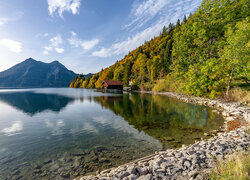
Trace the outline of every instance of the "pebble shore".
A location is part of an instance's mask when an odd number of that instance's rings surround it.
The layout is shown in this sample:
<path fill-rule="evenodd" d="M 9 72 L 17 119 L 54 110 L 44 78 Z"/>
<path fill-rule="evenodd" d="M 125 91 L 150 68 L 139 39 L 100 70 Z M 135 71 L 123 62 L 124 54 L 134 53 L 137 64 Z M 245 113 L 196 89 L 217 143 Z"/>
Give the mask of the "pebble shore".
<path fill-rule="evenodd" d="M 158 93 L 152 92 L 140 92 L 143 93 L 147 93 L 164 95 L 175 98 L 185 102 L 208 106 L 216 109 L 217 113 L 222 113 L 225 119 L 225 124 L 216 136 L 204 141 L 204 140 L 188 146 L 183 145 L 183 147 L 178 149 L 170 149 L 161 152 L 157 152 L 154 154 L 127 164 L 114 168 L 98 172 L 94 175 L 75 178 L 78 180 L 92 180 L 96 179 L 111 180 L 119 179 L 128 180 L 132 180 L 136 179 L 140 180 L 163 179 L 206 179 L 214 163 L 219 159 L 223 159 L 239 151 L 249 151 L 250 143 L 250 135 L 245 131 L 249 130 L 250 116 L 250 108 L 244 106 L 239 103 L 224 103 L 216 100 L 212 100 L 204 98 L 188 96 L 169 92 Z M 233 131 L 229 128 L 230 122 L 238 122 L 230 124 L 236 124 Z"/>

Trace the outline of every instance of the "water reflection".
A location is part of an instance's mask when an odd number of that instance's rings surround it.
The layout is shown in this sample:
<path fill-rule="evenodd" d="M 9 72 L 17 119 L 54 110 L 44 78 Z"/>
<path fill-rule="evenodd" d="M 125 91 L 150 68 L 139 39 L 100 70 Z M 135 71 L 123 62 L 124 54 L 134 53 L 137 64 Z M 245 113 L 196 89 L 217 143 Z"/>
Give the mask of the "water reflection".
<path fill-rule="evenodd" d="M 162 148 L 161 143 L 157 140 L 146 134 L 142 131 L 140 132 L 121 117 L 106 108 L 102 108 L 100 104 L 95 102 L 95 98 L 104 95 L 100 93 L 91 90 L 57 89 L 38 89 L 36 90 L 30 90 L 0 91 L 0 179 L 72 179 L 78 176 L 119 165 L 150 154 Z M 105 94 L 105 96 L 122 96 L 122 94 Z"/>
<path fill-rule="evenodd" d="M 164 148 L 177 147 L 184 143 L 184 144 L 188 144 L 192 143 L 197 139 L 201 137 L 205 138 L 204 136 L 204 132 L 209 132 L 221 125 L 222 125 L 221 116 L 217 114 L 213 113 L 211 109 L 205 107 L 192 104 L 184 103 L 175 99 L 170 98 L 157 95 L 141 94 L 124 94 L 123 96 L 113 97 L 105 96 L 99 97 L 95 97 L 95 101 L 100 104 L 104 107 L 109 109 L 116 114 L 121 116 L 138 130 L 143 131 L 162 142 L 164 146 Z"/>
<path fill-rule="evenodd" d="M 0 132 L 3 132 L 5 135 L 10 136 L 19 134 L 23 129 L 23 125 L 22 121 L 14 121 L 10 127 L 5 128 Z"/>
<path fill-rule="evenodd" d="M 0 91 L 0 179 L 72 179 L 78 176 L 119 165 L 147 155 L 151 154 L 164 148 L 170 148 L 194 142 L 196 138 L 202 137 L 203 133 L 217 128 L 222 124 L 221 117 L 216 114 L 212 113 L 211 109 L 195 105 L 183 103 L 174 99 L 161 96 L 137 94 L 106 94 L 83 89 L 42 89 L 30 90 L 26 90 L 4 91 Z"/>
<path fill-rule="evenodd" d="M 49 110 L 56 112 L 59 112 L 64 108 L 71 102 L 75 99 L 74 98 L 55 94 L 45 94 L 33 92 L 16 92 L 12 93 L 0 93 L 0 101 L 1 101 L 8 104 L 17 109 L 20 110 L 29 115 L 34 115 L 37 113 Z"/>

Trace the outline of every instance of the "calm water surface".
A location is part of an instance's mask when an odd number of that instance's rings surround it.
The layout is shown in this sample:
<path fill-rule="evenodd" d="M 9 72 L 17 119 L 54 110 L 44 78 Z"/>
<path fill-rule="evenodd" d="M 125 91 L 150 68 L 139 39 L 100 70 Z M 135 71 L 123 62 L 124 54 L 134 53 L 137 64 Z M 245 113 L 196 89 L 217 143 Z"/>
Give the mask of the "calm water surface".
<path fill-rule="evenodd" d="M 94 90 L 59 88 L 50 89 L 0 90 L 0 179 L 72 179 L 78 176 L 105 169 L 131 161 L 163 149 L 180 147 L 183 144 L 190 144 L 202 137 L 205 132 L 209 132 L 220 127 L 224 123 L 221 116 L 212 112 L 212 109 L 205 107 L 181 102 L 164 96 L 145 94 L 116 94 L 96 92 Z"/>

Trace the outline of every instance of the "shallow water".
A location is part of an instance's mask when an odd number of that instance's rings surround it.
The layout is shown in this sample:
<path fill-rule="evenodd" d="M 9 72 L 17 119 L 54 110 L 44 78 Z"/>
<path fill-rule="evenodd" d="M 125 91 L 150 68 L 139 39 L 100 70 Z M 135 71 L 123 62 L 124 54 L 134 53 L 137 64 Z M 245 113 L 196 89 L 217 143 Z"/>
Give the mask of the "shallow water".
<path fill-rule="evenodd" d="M 141 94 L 116 94 L 96 92 L 93 90 L 82 89 L 53 88 L 49 89 L 38 89 L 10 90 L 0 89 L 0 179 L 71 179 L 78 176 L 120 165 L 163 149 L 180 147 L 183 144 L 189 144 L 201 138 L 207 138 L 203 136 L 204 132 L 208 133 L 215 129 L 219 128 L 223 123 L 223 117 L 212 112 L 212 109 L 206 107 L 184 103 L 174 99 L 159 95 Z"/>

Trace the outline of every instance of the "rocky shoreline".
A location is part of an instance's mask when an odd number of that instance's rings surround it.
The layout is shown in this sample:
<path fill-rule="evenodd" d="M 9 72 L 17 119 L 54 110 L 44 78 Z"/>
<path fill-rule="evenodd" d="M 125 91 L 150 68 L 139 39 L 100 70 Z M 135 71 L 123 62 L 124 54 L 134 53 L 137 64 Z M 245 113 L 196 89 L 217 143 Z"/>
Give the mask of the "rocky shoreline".
<path fill-rule="evenodd" d="M 171 149 L 161 152 L 157 152 L 152 155 L 121 166 L 103 171 L 94 176 L 86 176 L 77 178 L 77 180 L 102 179 L 126 179 L 124 180 L 140 179 L 206 179 L 213 165 L 218 159 L 225 158 L 238 151 L 249 151 L 250 143 L 250 136 L 247 130 L 249 130 L 250 114 L 250 108 L 243 106 L 239 103 L 226 103 L 215 100 L 178 94 L 170 92 L 153 92 L 143 91 L 139 93 L 146 93 L 164 95 L 178 99 L 184 102 L 197 104 L 215 108 L 217 113 L 222 113 L 225 119 L 225 124 L 218 132 L 217 136 L 210 138 L 209 140 L 197 142 L 194 144 L 187 146 L 183 145 L 183 147 L 178 149 Z"/>

